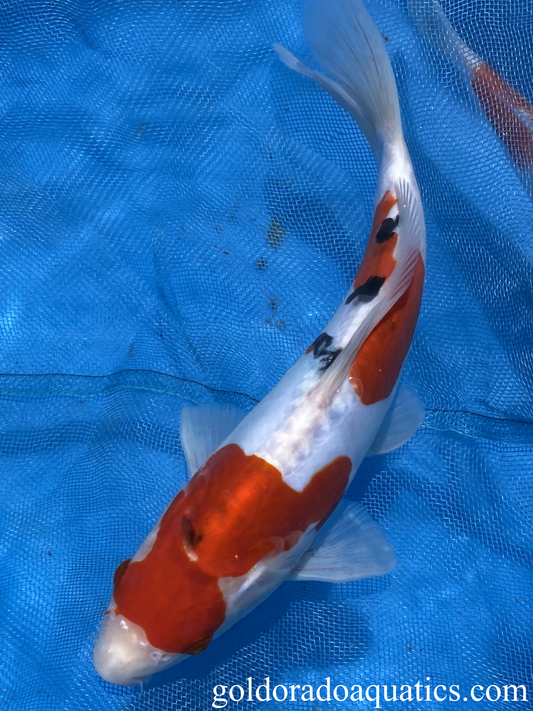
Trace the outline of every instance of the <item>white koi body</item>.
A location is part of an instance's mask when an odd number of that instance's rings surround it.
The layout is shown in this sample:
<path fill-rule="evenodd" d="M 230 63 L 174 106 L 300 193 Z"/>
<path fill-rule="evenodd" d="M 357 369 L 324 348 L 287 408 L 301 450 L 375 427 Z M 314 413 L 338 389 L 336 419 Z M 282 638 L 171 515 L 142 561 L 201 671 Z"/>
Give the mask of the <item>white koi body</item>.
<path fill-rule="evenodd" d="M 415 329 L 424 281 L 425 235 L 422 208 L 412 166 L 402 135 L 397 94 L 390 64 L 379 34 L 360 0 L 332 0 L 328 6 L 312 1 L 305 31 L 314 54 L 332 79 L 307 68 L 282 47 L 276 49 L 286 64 L 316 80 L 355 117 L 373 148 L 380 167 L 374 221 L 365 257 L 345 300 L 321 334 L 267 396 L 243 419 L 231 408 L 183 408 L 181 436 L 192 478 L 174 499 L 135 556 L 117 568 L 114 592 L 95 648 L 94 661 L 99 674 L 112 683 L 133 684 L 205 648 L 209 642 L 256 606 L 288 578 L 344 581 L 388 572 L 395 566 L 395 557 L 378 526 L 357 506 L 341 499 L 365 455 L 396 448 L 412 435 L 424 417 L 418 398 L 396 386 Z"/>

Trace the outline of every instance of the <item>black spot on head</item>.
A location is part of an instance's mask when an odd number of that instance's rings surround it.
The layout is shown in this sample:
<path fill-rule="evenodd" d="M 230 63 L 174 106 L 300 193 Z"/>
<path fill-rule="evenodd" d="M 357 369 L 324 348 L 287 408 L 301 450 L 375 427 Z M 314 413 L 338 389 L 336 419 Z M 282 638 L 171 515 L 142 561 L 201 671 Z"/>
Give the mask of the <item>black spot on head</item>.
<path fill-rule="evenodd" d="M 380 244 L 386 241 L 392 237 L 393 233 L 399 222 L 399 213 L 395 219 L 389 217 L 384 220 L 381 225 L 376 235 L 376 242 Z"/>
<path fill-rule="evenodd" d="M 193 526 L 192 521 L 188 516 L 184 516 L 182 520 L 182 526 L 183 542 L 186 547 L 193 547 L 197 544 L 200 543 L 203 538 L 203 534 L 199 533 L 195 530 Z"/>
<path fill-rule="evenodd" d="M 313 343 L 313 352 L 314 358 L 320 357 L 328 353 L 328 349 L 331 344 L 333 340 L 332 336 L 324 332 L 317 337 Z"/>
<path fill-rule="evenodd" d="M 348 297 L 345 303 L 348 304 L 352 302 L 356 297 L 363 297 L 359 300 L 364 303 L 368 302 L 375 298 L 379 292 L 385 281 L 385 277 L 371 276 L 366 282 L 355 289 Z"/>

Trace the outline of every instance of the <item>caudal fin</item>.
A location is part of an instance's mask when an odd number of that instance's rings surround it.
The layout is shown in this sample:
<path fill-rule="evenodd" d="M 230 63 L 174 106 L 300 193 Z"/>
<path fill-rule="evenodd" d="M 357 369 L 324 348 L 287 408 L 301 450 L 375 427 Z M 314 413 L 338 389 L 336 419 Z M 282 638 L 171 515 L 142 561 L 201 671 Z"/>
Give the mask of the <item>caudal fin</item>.
<path fill-rule="evenodd" d="M 304 19 L 304 28 L 308 43 L 318 63 L 327 71 L 331 78 L 308 68 L 281 45 L 273 45 L 283 62 L 291 68 L 314 79 L 329 92 L 332 97 L 352 115 L 359 125 L 378 158 L 383 142 L 401 137 L 401 124 L 398 98 L 394 76 L 382 38 L 361 0 L 310 0 Z"/>

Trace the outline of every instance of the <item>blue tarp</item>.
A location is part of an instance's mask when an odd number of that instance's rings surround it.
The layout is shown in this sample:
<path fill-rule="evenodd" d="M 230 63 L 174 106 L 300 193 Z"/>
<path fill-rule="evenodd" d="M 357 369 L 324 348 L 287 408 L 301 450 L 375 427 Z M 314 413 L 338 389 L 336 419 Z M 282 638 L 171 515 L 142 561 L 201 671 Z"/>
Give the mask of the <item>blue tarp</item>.
<path fill-rule="evenodd" d="M 398 568 L 389 576 L 341 585 L 288 583 L 202 654 L 161 675 L 142 690 L 108 685 L 92 669 L 92 646 L 111 593 L 113 570 L 133 553 L 187 477 L 179 437 L 180 408 L 186 403 L 229 402 L 248 410 L 264 396 L 324 326 L 344 296 L 363 253 L 371 221 L 377 171 L 370 150 L 352 120 L 317 85 L 285 68 L 270 48 L 276 40 L 311 62 L 301 27 L 301 3 L 275 0 L 15 0 L 1 4 L 0 23 L 0 613 L 0 708 L 11 711 L 158 711 L 212 708 L 214 686 L 270 682 L 283 685 L 388 685 L 459 685 L 464 708 L 495 709 L 491 700 L 472 701 L 471 686 L 525 684 L 533 697 L 533 423 L 533 207 L 510 158 L 457 67 L 421 37 L 402 0 L 368 0 L 367 6 L 384 36 L 398 84 L 405 133 L 421 189 L 427 221 L 427 277 L 421 316 L 402 379 L 419 393 L 429 413 L 417 436 L 396 452 L 365 461 L 348 493 L 381 522 L 398 555 Z M 533 103 L 530 0 L 449 0 L 442 5 L 463 39 Z M 305 702 L 298 695 L 293 703 L 242 701 L 237 708 L 375 708 L 376 702 Z M 382 702 L 385 708 L 442 709 L 451 701 Z"/>

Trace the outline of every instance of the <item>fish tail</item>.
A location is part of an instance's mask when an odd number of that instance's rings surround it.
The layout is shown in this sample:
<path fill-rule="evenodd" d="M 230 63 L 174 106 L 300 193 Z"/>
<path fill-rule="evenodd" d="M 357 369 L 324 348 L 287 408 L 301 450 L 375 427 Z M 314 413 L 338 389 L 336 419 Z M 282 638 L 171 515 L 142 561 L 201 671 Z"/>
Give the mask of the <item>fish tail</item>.
<path fill-rule="evenodd" d="M 316 60 L 331 76 L 326 76 L 307 67 L 281 45 L 273 46 L 287 66 L 314 79 L 355 119 L 371 146 L 379 164 L 384 144 L 402 139 L 400 112 L 395 80 L 383 40 L 361 0 L 311 0 L 308 4 L 304 18 L 304 26 L 306 38 Z"/>

